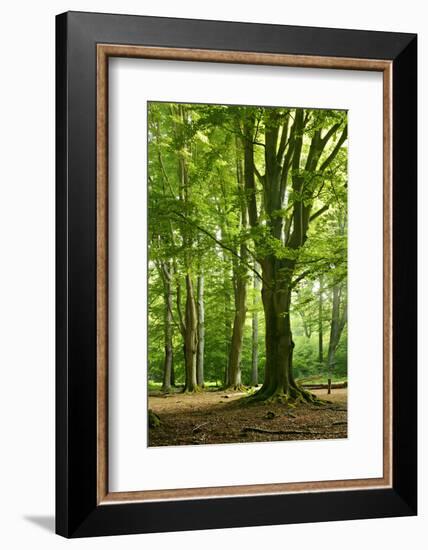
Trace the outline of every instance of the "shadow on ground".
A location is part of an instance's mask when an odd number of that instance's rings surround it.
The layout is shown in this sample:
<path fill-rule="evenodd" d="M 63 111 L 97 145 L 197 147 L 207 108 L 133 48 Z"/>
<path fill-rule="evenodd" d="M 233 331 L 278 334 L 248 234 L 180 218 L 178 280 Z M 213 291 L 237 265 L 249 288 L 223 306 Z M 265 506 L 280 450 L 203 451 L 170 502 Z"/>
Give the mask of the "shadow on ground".
<path fill-rule="evenodd" d="M 55 531 L 55 520 L 54 516 L 37 516 L 29 515 L 24 517 L 24 519 L 38 526 L 43 529 L 52 533 Z"/>

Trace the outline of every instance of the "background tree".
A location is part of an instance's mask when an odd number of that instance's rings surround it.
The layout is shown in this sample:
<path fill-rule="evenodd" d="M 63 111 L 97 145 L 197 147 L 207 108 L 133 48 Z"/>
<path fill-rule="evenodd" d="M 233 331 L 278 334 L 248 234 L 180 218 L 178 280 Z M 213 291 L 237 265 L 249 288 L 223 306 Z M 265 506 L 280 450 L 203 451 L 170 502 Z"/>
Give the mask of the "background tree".
<path fill-rule="evenodd" d="M 197 383 L 200 388 L 204 388 L 204 364 L 205 342 L 205 316 L 204 293 L 204 277 L 202 273 L 197 277 L 197 293 L 198 319 L 198 337 L 197 360 Z"/>
<path fill-rule="evenodd" d="M 257 274 L 253 272 L 253 289 L 252 312 L 252 345 L 251 368 L 251 375 L 250 386 L 258 386 L 258 370 L 259 348 L 259 330 L 258 299 L 258 295 L 260 291 L 260 281 Z M 254 261 L 254 269 L 256 270 L 258 266 Z"/>

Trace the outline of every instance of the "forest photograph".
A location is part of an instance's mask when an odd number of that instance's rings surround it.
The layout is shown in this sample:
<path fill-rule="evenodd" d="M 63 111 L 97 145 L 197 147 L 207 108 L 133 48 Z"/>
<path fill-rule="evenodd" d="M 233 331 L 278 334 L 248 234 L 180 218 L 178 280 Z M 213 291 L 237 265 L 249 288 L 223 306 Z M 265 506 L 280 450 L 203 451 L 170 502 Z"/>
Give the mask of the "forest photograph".
<path fill-rule="evenodd" d="M 147 299 L 148 333 L 147 381 L 148 447 L 166 446 L 332 439 L 347 438 L 347 231 L 348 139 L 347 112 L 343 110 L 287 107 L 155 102 L 147 102 L 148 295 Z"/>

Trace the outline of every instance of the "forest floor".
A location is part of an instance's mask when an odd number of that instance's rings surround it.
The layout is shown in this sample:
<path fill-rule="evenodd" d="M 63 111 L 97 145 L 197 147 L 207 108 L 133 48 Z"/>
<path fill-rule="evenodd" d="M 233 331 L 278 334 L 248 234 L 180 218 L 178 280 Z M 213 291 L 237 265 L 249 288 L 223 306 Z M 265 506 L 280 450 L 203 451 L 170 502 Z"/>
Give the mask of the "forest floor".
<path fill-rule="evenodd" d="M 321 399 L 325 399 L 331 402 L 321 406 L 306 404 L 291 409 L 280 403 L 245 403 L 245 393 L 227 392 L 220 390 L 203 392 L 195 394 L 172 393 L 165 395 L 158 393 L 149 395 L 149 408 L 160 418 L 160 425 L 149 429 L 149 446 L 192 445 L 297 440 L 334 439 L 347 438 L 347 389 L 333 389 L 330 395 L 324 390 L 311 390 Z"/>

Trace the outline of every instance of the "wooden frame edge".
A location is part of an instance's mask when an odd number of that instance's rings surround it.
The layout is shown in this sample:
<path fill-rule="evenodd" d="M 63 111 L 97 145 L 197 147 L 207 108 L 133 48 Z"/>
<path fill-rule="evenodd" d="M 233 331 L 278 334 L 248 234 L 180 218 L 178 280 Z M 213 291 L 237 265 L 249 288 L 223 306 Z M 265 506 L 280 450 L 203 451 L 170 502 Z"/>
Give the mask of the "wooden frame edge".
<path fill-rule="evenodd" d="M 123 57 L 188 61 L 267 65 L 273 65 L 293 67 L 348 69 L 371 71 L 384 71 L 391 62 L 386 60 L 381 60 L 337 57 L 298 55 L 271 53 L 263 53 L 247 51 L 213 50 L 166 47 L 134 46 L 115 44 L 106 44 L 98 43 L 97 48 L 98 54 L 103 57 Z"/>
<path fill-rule="evenodd" d="M 393 172 L 392 168 L 393 154 L 393 126 L 392 122 L 393 108 L 393 63 L 389 62 L 383 71 L 383 392 L 384 408 L 383 429 L 384 433 L 383 444 L 383 472 L 388 487 L 392 487 L 393 477 L 393 450 L 392 446 L 393 436 L 393 381 L 392 377 L 393 355 L 393 312 L 392 308 L 393 268 L 393 242 L 392 238 L 393 222 L 392 214 L 393 210 Z"/>
<path fill-rule="evenodd" d="M 388 488 L 392 487 L 392 255 L 392 92 L 393 61 L 384 60 L 261 53 L 249 52 L 121 45 L 116 44 L 97 44 L 97 250 L 97 445 L 97 506 L 121 503 L 208 498 L 236 497 L 285 493 Z M 383 294 L 383 379 L 384 383 L 383 396 L 383 477 L 379 478 L 232 486 L 120 492 L 109 492 L 108 487 L 108 306 L 108 216 L 108 57 L 126 57 L 156 59 L 286 66 L 295 67 L 377 71 L 383 73 Z"/>
<path fill-rule="evenodd" d="M 96 218 L 97 232 L 96 251 L 97 263 L 96 284 L 97 306 L 97 327 L 96 336 L 97 356 L 96 360 L 97 370 L 97 503 L 101 502 L 108 494 L 108 352 L 108 58 L 101 49 L 97 49 L 97 151 L 96 201 L 97 207 Z"/>

